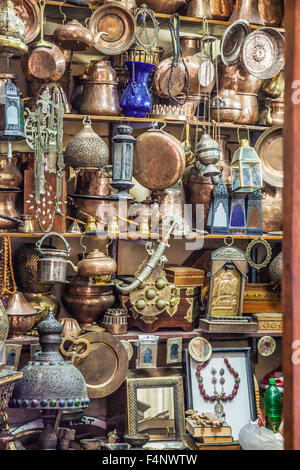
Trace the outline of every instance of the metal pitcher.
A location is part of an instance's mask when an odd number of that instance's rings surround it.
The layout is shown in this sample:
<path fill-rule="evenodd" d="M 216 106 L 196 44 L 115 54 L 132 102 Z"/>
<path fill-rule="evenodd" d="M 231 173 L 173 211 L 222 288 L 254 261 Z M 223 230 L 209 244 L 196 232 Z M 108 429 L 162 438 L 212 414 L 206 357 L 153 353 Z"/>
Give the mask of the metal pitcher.
<path fill-rule="evenodd" d="M 70 264 L 76 273 L 77 272 L 77 268 L 71 261 L 67 259 L 71 250 L 71 247 L 62 235 L 54 232 L 46 234 L 36 243 L 36 247 L 38 251 L 41 256 L 37 263 L 38 267 L 38 276 L 40 281 L 48 283 L 50 282 L 61 283 L 65 283 L 66 279 L 67 265 Z M 63 240 L 66 250 L 59 250 L 54 248 L 48 247 L 46 249 L 42 249 L 42 245 L 46 238 L 56 236 Z"/>

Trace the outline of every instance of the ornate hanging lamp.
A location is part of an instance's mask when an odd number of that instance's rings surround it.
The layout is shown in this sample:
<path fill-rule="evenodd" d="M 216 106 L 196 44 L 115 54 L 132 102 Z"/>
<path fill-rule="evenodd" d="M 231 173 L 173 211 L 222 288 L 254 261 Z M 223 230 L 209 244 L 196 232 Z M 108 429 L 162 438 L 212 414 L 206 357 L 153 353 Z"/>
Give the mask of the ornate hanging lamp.
<path fill-rule="evenodd" d="M 0 140 L 5 141 L 16 141 L 25 139 L 24 126 L 24 104 L 20 96 L 18 89 L 14 83 L 8 78 L 6 82 L 0 87 Z"/>

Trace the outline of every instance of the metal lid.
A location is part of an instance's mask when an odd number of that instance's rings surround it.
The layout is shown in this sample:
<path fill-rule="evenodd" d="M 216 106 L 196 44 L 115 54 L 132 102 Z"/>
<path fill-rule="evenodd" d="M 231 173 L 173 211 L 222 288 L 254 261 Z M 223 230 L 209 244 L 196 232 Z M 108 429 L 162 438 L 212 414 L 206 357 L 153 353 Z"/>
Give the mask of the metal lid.
<path fill-rule="evenodd" d="M 220 50 L 223 63 L 228 66 L 231 66 L 239 62 L 240 58 L 241 49 L 245 40 L 247 36 L 250 32 L 250 25 L 248 21 L 242 19 L 233 23 L 225 32 L 222 38 Z"/>

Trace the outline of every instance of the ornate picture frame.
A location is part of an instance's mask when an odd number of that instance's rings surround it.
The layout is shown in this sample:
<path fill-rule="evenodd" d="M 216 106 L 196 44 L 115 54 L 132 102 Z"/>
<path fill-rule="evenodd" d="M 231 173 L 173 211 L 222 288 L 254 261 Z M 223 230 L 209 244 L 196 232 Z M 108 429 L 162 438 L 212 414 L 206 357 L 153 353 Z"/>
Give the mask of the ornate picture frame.
<path fill-rule="evenodd" d="M 251 352 L 251 348 L 247 347 L 228 347 L 226 348 L 213 348 L 212 355 L 208 365 L 201 370 L 202 382 L 208 395 L 213 394 L 213 385 L 211 381 L 212 377 L 211 372 L 212 368 L 216 368 L 218 382 L 216 386 L 220 388 L 218 371 L 222 367 L 225 371 L 224 377 L 225 379 L 224 390 L 227 395 L 230 393 L 234 385 L 234 379 L 228 371 L 224 363 L 224 358 L 228 359 L 232 368 L 238 372 L 240 377 L 239 390 L 235 397 L 232 401 L 226 401 L 224 405 L 225 419 L 226 423 L 231 426 L 234 440 L 238 440 L 238 435 L 241 428 L 246 424 L 257 419 L 257 411 L 254 380 Z M 184 349 L 184 367 L 186 378 L 186 409 L 195 409 L 198 413 L 207 412 L 214 412 L 215 402 L 211 402 L 204 399 L 200 392 L 196 372 L 201 363 L 197 362 L 189 355 L 188 350 Z"/>
<path fill-rule="evenodd" d="M 185 433 L 185 421 L 184 398 L 183 376 L 159 376 L 132 378 L 127 378 L 126 382 L 127 388 L 127 399 L 128 421 L 128 433 L 133 434 L 138 433 L 138 418 L 137 393 L 139 389 L 151 389 L 169 387 L 173 389 L 174 416 L 175 426 L 175 441 L 182 440 Z M 149 439 L 153 442 L 159 440 L 155 439 Z"/>

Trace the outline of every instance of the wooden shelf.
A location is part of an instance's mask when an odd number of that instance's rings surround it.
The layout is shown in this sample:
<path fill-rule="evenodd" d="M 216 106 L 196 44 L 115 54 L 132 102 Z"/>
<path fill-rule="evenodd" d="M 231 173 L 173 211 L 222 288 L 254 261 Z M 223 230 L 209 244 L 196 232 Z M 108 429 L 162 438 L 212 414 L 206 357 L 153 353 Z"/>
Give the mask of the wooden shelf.
<path fill-rule="evenodd" d="M 3 236 L 7 235 L 8 236 L 11 238 L 40 238 L 46 233 L 40 232 L 29 233 L 13 232 L 9 233 L 5 232 L 0 232 L 0 237 Z M 76 233 L 65 233 L 61 234 L 64 238 L 79 238 L 84 234 Z"/>
<path fill-rule="evenodd" d="M 184 120 L 168 120 L 158 119 L 154 117 L 152 118 L 139 118 L 120 116 L 104 116 L 90 115 L 91 121 L 110 122 L 124 122 L 141 123 L 150 124 L 154 122 L 163 122 L 170 126 L 172 125 L 177 126 L 179 125 L 184 126 L 187 122 Z M 64 121 L 83 121 L 85 115 L 77 114 L 64 114 Z M 212 126 L 212 123 L 194 120 L 189 120 L 189 125 L 193 127 Z M 216 125 L 223 129 L 237 129 L 242 126 L 238 124 L 220 123 Z M 248 125 L 249 130 L 264 131 L 270 128 L 270 126 Z M 242 128 L 241 131 L 246 130 Z"/>
<path fill-rule="evenodd" d="M 90 16 L 89 10 L 95 10 L 100 6 L 91 5 L 91 8 L 69 4 L 63 4 L 63 10 L 69 19 L 84 19 L 88 16 Z M 201 27 L 204 19 L 194 17 L 180 16 L 181 23 L 180 30 L 183 33 L 194 33 L 201 34 Z M 46 4 L 48 7 L 46 10 L 46 18 L 61 20 L 62 16 L 59 10 L 59 7 L 62 2 L 51 0 L 46 0 Z M 232 22 L 215 20 L 207 20 L 210 27 L 210 33 L 217 35 L 222 35 L 225 29 L 232 24 Z M 158 20 L 162 29 L 168 29 L 168 23 L 171 15 L 160 13 L 156 13 L 155 16 Z M 264 26 L 251 25 L 251 29 L 258 29 Z M 284 28 L 275 28 L 277 31 L 284 32 Z"/>

